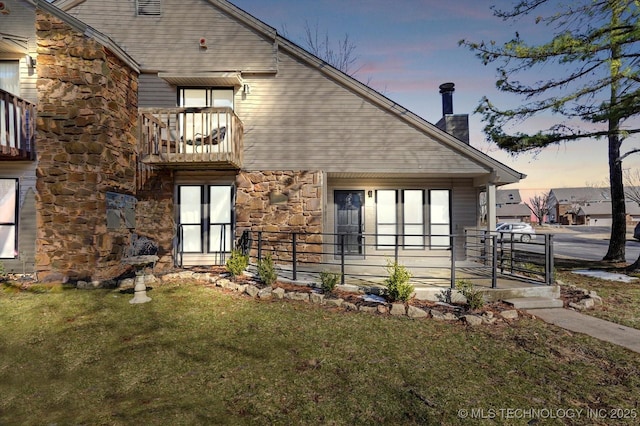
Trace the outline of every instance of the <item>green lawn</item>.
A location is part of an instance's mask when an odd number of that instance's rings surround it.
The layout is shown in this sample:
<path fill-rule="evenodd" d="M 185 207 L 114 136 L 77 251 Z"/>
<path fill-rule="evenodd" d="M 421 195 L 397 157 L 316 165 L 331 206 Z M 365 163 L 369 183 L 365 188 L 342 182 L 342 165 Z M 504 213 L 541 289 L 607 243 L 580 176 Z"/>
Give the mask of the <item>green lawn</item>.
<path fill-rule="evenodd" d="M 86 425 L 303 424 L 528 424 L 532 415 L 520 410 L 539 409 L 542 416 L 553 414 L 559 419 L 539 418 L 539 424 L 611 424 L 608 418 L 594 418 L 620 408 L 627 419 L 614 424 L 637 424 L 640 407 L 640 355 L 584 336 L 572 334 L 527 317 L 509 324 L 468 328 L 464 325 L 331 310 L 304 303 L 287 301 L 257 301 L 192 282 L 156 284 L 148 294 L 154 300 L 144 305 L 129 305 L 132 295 L 108 290 L 73 290 L 43 293 L 0 291 L 0 425 Z"/>

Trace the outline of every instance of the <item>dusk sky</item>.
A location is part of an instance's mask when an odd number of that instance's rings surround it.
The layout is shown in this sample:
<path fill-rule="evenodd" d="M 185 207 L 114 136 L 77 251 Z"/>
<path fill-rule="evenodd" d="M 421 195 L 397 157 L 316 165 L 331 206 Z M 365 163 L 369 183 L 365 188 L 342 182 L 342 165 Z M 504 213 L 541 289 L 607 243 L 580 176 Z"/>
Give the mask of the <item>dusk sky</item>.
<path fill-rule="evenodd" d="M 457 45 L 460 39 L 503 42 L 512 38 L 517 30 L 525 41 L 539 40 L 553 30 L 529 21 L 505 22 L 493 16 L 490 6 L 497 3 L 507 9 L 511 3 L 506 1 L 462 0 L 449 1 L 437 0 L 230 0 L 237 6 L 261 20 L 303 47 L 305 21 L 312 29 L 317 25 L 322 34 L 327 33 L 334 42 L 348 34 L 356 46 L 359 70 L 355 76 L 392 100 L 433 123 L 438 121 L 442 114 L 439 84 L 450 81 L 455 83 L 454 113 L 472 113 L 484 94 L 500 107 L 512 105 L 518 98 L 506 98 L 495 89 L 495 66 L 483 66 L 471 51 Z M 548 148 L 537 155 L 525 154 L 515 157 L 494 148 L 490 150 L 484 138 L 480 116 L 474 113 L 470 118 L 471 144 L 527 176 L 522 182 L 514 187 L 536 190 L 604 183 L 608 180 L 607 143 L 604 139 L 569 143 Z M 626 159 L 623 168 L 640 168 L 640 153 Z M 624 143 L 623 150 L 640 144 L 637 137 Z M 540 117 L 540 122 L 562 119 L 553 117 Z"/>

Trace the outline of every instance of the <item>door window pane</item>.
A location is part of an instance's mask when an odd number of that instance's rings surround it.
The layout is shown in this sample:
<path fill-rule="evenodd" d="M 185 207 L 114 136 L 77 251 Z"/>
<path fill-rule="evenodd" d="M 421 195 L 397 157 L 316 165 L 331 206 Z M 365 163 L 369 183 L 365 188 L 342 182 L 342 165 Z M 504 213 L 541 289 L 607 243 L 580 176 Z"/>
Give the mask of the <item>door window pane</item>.
<path fill-rule="evenodd" d="M 202 195 L 200 186 L 180 186 L 180 215 L 181 223 L 198 224 L 201 222 L 201 213 Z"/>
<path fill-rule="evenodd" d="M 231 252 L 231 237 L 232 225 L 231 220 L 232 198 L 232 188 L 229 186 L 211 186 L 209 189 L 209 205 L 210 209 L 209 220 L 210 225 L 209 248 L 209 252 Z"/>

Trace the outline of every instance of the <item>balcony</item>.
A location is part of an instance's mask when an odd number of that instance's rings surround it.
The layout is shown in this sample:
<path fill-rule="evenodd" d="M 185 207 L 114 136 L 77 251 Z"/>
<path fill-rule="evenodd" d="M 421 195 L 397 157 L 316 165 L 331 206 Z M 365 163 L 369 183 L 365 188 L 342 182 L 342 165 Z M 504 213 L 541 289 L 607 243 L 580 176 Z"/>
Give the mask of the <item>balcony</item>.
<path fill-rule="evenodd" d="M 140 122 L 139 151 L 142 162 L 149 165 L 173 168 L 240 169 L 242 165 L 243 145 L 243 124 L 231 108 L 181 108 L 140 108 Z"/>
<path fill-rule="evenodd" d="M 35 105 L 12 94 L 0 89 L 0 160 L 34 160 L 36 107 Z"/>

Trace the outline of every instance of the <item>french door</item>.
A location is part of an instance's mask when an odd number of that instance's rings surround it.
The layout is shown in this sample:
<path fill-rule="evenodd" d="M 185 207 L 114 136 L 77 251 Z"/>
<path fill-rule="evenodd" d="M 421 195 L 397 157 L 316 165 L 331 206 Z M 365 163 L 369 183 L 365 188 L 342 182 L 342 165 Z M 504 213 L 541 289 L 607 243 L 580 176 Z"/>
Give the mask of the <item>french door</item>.
<path fill-rule="evenodd" d="M 234 188 L 230 185 L 179 185 L 178 190 L 178 262 L 180 266 L 207 265 L 223 265 L 232 249 Z"/>
<path fill-rule="evenodd" d="M 362 255 L 364 252 L 363 247 L 364 243 L 363 238 L 363 224 L 364 194 L 364 190 L 334 190 L 335 218 L 337 240 L 336 238 L 337 246 L 336 252 L 340 255 L 342 246 L 341 239 L 344 239 L 344 254 L 349 255 Z"/>

